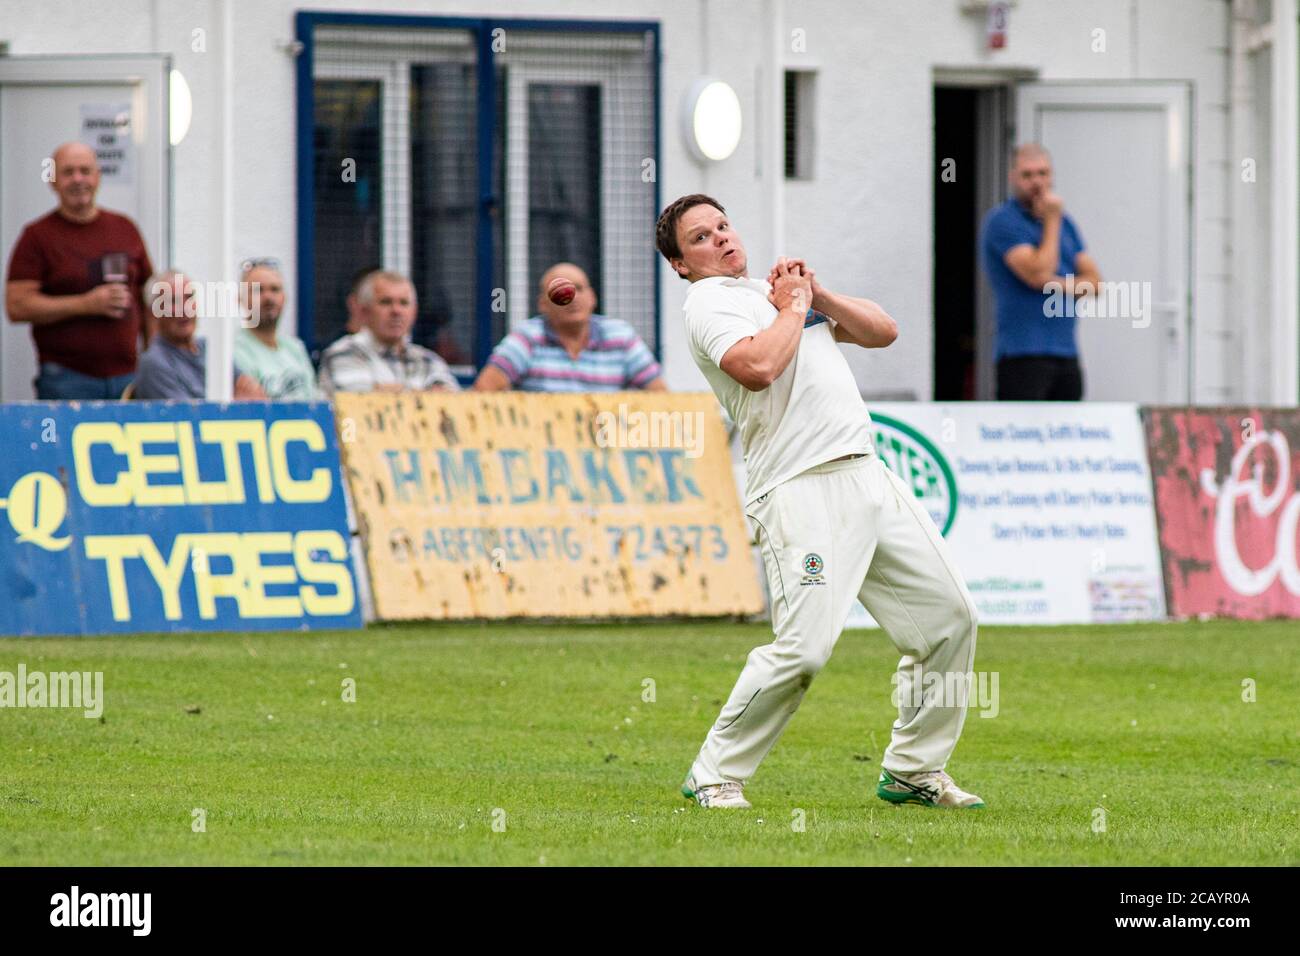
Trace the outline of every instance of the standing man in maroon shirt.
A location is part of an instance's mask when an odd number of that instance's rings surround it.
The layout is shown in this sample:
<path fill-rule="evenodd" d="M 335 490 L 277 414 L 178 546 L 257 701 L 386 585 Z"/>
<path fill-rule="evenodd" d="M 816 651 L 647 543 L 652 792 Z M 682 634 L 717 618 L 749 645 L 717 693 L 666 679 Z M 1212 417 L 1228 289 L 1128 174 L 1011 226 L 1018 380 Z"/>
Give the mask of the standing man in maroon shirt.
<path fill-rule="evenodd" d="M 142 326 L 142 289 L 153 269 L 139 230 L 129 218 L 97 207 L 95 200 L 101 177 L 94 150 L 80 143 L 66 143 L 54 152 L 54 189 L 60 205 L 49 214 L 28 224 L 13 249 L 5 284 L 5 308 L 11 321 L 31 323 L 41 365 L 35 386 L 38 400 L 117 399 L 134 375 Z"/>

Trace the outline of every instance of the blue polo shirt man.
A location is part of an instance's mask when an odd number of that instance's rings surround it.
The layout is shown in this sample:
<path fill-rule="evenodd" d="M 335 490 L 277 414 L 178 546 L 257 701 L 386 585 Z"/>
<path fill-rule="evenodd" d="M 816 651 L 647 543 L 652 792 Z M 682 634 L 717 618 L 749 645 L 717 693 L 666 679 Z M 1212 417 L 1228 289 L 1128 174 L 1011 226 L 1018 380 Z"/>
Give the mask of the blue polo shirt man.
<path fill-rule="evenodd" d="M 996 298 L 997 399 L 1004 400 L 1075 401 L 1082 399 L 1083 379 L 1077 346 L 1073 283 L 1068 277 L 1095 284 L 1100 279 L 1075 221 L 1063 211 L 1061 200 L 1051 190 L 1050 156 L 1034 143 L 1018 148 L 1011 172 L 1012 197 L 986 214 L 980 232 L 981 261 Z M 1062 289 L 1043 291 L 1047 283 L 1061 283 Z"/>

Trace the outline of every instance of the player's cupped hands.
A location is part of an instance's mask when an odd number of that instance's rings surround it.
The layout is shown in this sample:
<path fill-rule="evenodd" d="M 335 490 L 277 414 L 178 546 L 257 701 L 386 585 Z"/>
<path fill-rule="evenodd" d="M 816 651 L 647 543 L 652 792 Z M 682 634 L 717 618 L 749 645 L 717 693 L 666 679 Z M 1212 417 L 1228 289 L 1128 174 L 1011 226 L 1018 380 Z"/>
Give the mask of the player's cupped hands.
<path fill-rule="evenodd" d="M 802 312 L 811 306 L 814 293 L 814 280 L 812 271 L 808 269 L 802 260 L 781 257 L 771 271 L 767 280 L 772 289 L 767 298 L 778 310 L 789 308 Z"/>
<path fill-rule="evenodd" d="M 821 297 L 825 291 L 817 281 L 815 271 L 808 265 L 804 259 L 796 257 L 782 257 L 777 263 L 784 262 L 792 269 L 796 269 L 809 279 L 814 299 Z M 768 277 L 769 284 L 774 284 L 778 266 L 774 266 Z"/>

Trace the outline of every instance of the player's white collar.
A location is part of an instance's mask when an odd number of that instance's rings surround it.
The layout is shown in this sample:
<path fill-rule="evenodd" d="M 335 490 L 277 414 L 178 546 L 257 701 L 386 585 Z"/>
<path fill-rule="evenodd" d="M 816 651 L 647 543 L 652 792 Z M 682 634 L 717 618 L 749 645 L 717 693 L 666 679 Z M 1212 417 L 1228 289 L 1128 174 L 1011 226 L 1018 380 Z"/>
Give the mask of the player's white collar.
<path fill-rule="evenodd" d="M 771 291 L 767 281 L 744 276 L 737 277 L 725 276 L 711 276 L 694 281 L 688 291 L 688 297 L 698 289 L 719 286 L 724 286 L 748 288 L 761 293 L 765 296 Z"/>

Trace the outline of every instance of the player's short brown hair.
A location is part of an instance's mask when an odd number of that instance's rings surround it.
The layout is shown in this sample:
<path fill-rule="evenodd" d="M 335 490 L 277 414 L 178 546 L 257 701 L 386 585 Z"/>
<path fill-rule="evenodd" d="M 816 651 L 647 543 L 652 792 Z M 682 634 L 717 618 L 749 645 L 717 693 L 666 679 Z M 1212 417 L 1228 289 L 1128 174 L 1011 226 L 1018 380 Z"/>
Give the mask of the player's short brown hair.
<path fill-rule="evenodd" d="M 655 229 L 656 245 L 663 256 L 670 261 L 674 258 L 681 258 L 682 254 L 677 238 L 677 227 L 680 219 L 687 210 L 699 205 L 711 205 L 725 215 L 725 209 L 718 201 L 707 195 L 697 193 L 680 197 L 668 205 L 659 216 Z"/>

